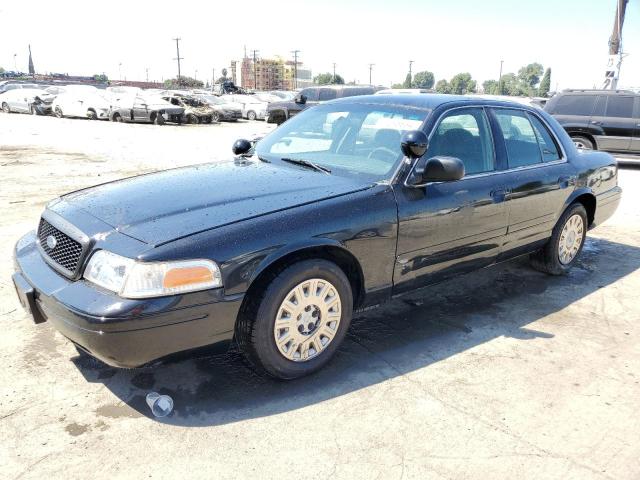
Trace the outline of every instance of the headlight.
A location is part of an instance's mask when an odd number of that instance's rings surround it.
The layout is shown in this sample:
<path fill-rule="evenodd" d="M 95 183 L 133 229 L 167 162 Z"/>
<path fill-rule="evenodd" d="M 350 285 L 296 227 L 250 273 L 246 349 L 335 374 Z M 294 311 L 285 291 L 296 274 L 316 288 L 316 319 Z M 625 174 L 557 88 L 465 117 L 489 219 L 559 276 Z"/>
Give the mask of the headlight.
<path fill-rule="evenodd" d="M 217 265 L 209 260 L 193 260 L 162 262 L 140 262 L 103 250 L 99 250 L 92 255 L 83 275 L 86 280 L 116 293 L 123 298 L 142 298 L 163 296 L 213 288 L 221 287 L 222 283 L 220 271 Z"/>

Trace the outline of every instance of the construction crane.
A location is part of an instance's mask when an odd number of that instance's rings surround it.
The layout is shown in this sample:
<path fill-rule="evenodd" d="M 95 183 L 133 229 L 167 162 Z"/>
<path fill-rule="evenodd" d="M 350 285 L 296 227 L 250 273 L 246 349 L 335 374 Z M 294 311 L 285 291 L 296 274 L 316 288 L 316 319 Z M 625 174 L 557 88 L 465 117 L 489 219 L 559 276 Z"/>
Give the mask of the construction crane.
<path fill-rule="evenodd" d="M 609 40 L 609 58 L 605 75 L 605 81 L 602 89 L 609 89 L 616 90 L 620 74 L 621 64 L 624 57 L 622 46 L 622 31 L 628 0 L 617 0 L 617 6 L 612 35 Z"/>

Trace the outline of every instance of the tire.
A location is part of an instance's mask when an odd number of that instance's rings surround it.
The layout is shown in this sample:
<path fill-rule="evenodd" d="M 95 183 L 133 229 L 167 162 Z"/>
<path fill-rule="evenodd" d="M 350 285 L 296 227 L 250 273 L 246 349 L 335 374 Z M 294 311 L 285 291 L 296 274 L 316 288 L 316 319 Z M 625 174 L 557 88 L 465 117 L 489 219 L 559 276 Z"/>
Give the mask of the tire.
<path fill-rule="evenodd" d="M 119 113 L 115 113 L 112 118 L 113 121 L 118 123 L 122 123 L 123 121 L 123 119 Z"/>
<path fill-rule="evenodd" d="M 152 119 L 152 123 L 156 125 L 163 125 L 165 124 L 165 120 L 163 116 L 160 114 L 155 114 Z"/>
<path fill-rule="evenodd" d="M 29 110 L 30 110 L 30 114 L 35 116 L 39 115 L 39 114 L 36 108 L 32 105 L 30 105 Z"/>
<path fill-rule="evenodd" d="M 587 213 L 583 205 L 579 203 L 574 203 L 568 207 L 558 221 L 553 230 L 551 237 L 545 246 L 537 252 L 531 255 L 530 260 L 533 267 L 542 272 L 552 275 L 563 275 L 567 273 L 575 263 L 579 256 L 584 246 L 588 224 L 588 220 Z M 567 246 L 569 243 L 578 248 L 572 254 L 571 258 L 563 257 L 563 252 L 567 252 Z M 569 225 L 567 225 L 570 221 L 578 223 L 580 228 L 576 229 L 580 234 L 575 234 L 576 230 Z M 566 226 L 574 232 L 572 237 L 564 230 Z M 570 241 L 575 238 L 579 244 Z M 576 217 L 580 217 L 581 223 L 577 221 Z"/>
<path fill-rule="evenodd" d="M 2 111 L 5 113 L 11 113 L 11 111 L 9 105 L 5 102 L 3 102 L 2 105 Z"/>
<path fill-rule="evenodd" d="M 188 115 L 187 116 L 187 123 L 190 124 L 199 124 L 200 122 L 199 118 L 195 115 L 194 114 L 190 114 Z"/>
<path fill-rule="evenodd" d="M 201 123 L 207 124 L 211 124 L 212 122 L 212 116 L 207 116 L 202 118 Z"/>
<path fill-rule="evenodd" d="M 247 298 L 240 314 L 237 329 L 237 338 L 241 351 L 256 370 L 282 380 L 295 379 L 315 372 L 329 362 L 342 342 L 350 325 L 353 307 L 353 296 L 350 283 L 342 270 L 332 262 L 313 258 L 295 263 L 272 275 L 267 284 Z M 301 306 L 306 301 L 316 304 L 288 313 L 285 301 L 296 297 L 296 303 Z M 298 299 L 295 289 L 307 283 L 307 298 Z M 281 318 L 281 324 L 291 323 L 297 332 L 287 327 L 276 330 L 276 318 Z M 279 348 L 276 342 L 277 334 L 285 339 Z M 309 296 L 309 290 L 323 293 L 318 298 L 315 294 Z M 333 312 L 325 310 L 331 298 Z M 289 358 L 283 353 L 285 349 L 289 351 Z M 288 305 L 295 306 L 292 300 Z"/>
<path fill-rule="evenodd" d="M 247 119 L 250 120 L 256 120 L 257 116 L 255 112 L 254 111 L 251 111 L 247 112 Z"/>
<path fill-rule="evenodd" d="M 593 141 L 586 137 L 578 135 L 572 135 L 571 138 L 576 148 L 584 150 L 597 150 L 596 146 Z"/>
<path fill-rule="evenodd" d="M 57 118 L 63 118 L 63 113 L 60 107 L 56 107 L 54 113 Z"/>
<path fill-rule="evenodd" d="M 87 112 L 87 118 L 90 120 L 97 120 L 98 117 L 96 112 L 92 109 L 89 109 Z"/>
<path fill-rule="evenodd" d="M 219 123 L 220 121 L 220 114 L 218 112 L 214 112 L 211 117 L 211 120 L 215 123 Z"/>

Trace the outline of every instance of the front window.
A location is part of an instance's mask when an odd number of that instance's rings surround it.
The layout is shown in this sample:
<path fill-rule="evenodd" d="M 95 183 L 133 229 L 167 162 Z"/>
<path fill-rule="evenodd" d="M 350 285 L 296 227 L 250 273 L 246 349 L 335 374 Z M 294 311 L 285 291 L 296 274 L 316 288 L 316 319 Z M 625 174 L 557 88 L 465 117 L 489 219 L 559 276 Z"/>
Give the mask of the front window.
<path fill-rule="evenodd" d="M 285 158 L 306 160 L 330 169 L 332 173 L 359 177 L 374 181 L 388 179 L 402 157 L 400 145 L 402 134 L 407 131 L 419 129 L 428 115 L 428 110 L 415 108 L 381 105 L 353 104 L 328 104 L 306 110 L 289 120 L 257 144 L 256 152 L 259 157 L 271 161 L 276 161 Z"/>

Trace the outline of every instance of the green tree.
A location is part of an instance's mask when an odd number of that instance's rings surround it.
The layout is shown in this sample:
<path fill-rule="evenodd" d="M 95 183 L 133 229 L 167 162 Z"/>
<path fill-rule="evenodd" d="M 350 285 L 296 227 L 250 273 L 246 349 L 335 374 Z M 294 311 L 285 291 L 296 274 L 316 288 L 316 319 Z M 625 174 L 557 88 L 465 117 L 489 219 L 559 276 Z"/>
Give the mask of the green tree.
<path fill-rule="evenodd" d="M 539 95 L 544 97 L 548 96 L 549 90 L 550 92 L 551 78 L 551 69 L 547 68 L 541 81 L 538 93 Z"/>
<path fill-rule="evenodd" d="M 396 84 L 392 84 L 391 88 L 394 89 L 402 89 L 403 87 L 403 83 L 394 83 Z"/>
<path fill-rule="evenodd" d="M 169 89 L 190 88 L 201 88 L 205 85 L 202 81 L 189 77 L 185 76 L 181 76 L 180 78 L 169 79 L 164 81 L 164 86 Z"/>
<path fill-rule="evenodd" d="M 0 67 L 0 73 L 4 73 L 5 72 L 4 68 Z"/>
<path fill-rule="evenodd" d="M 521 96 L 526 94 L 522 83 L 514 73 L 506 73 L 501 78 L 501 85 L 499 89 L 501 88 L 502 94 L 506 95 L 515 96 Z"/>
<path fill-rule="evenodd" d="M 94 80 L 98 82 L 107 83 L 109 79 L 108 78 L 104 73 L 102 74 L 96 74 L 93 76 Z"/>
<path fill-rule="evenodd" d="M 531 95 L 535 93 L 535 89 L 539 82 L 544 70 L 542 65 L 538 63 L 531 63 L 521 68 L 518 72 L 518 79 L 521 83 L 523 92 L 528 95 Z"/>
<path fill-rule="evenodd" d="M 321 73 L 314 77 L 313 82 L 318 85 L 341 84 L 345 83 L 344 79 L 340 75 L 336 74 L 335 79 L 332 73 L 328 72 L 326 73 Z"/>
<path fill-rule="evenodd" d="M 494 80 L 490 79 L 492 80 L 487 80 L 483 82 L 483 90 L 485 94 L 496 95 L 500 94 L 499 93 L 499 82 L 496 80 Z"/>
<path fill-rule="evenodd" d="M 416 73 L 413 79 L 413 87 L 417 88 L 421 88 L 430 89 L 432 88 L 435 82 L 434 74 L 429 71 L 422 71 Z"/>
<path fill-rule="evenodd" d="M 464 73 L 460 73 L 456 75 L 451 79 L 450 84 L 451 93 L 462 95 L 469 93 L 475 93 L 476 89 L 476 81 L 472 79 L 471 74 L 466 72 Z"/>
<path fill-rule="evenodd" d="M 436 83 L 435 88 L 436 92 L 444 94 L 447 94 L 452 93 L 451 88 L 449 84 L 446 79 L 441 79 Z"/>
<path fill-rule="evenodd" d="M 410 73 L 407 73 L 406 77 L 402 85 L 403 85 L 403 88 L 412 88 L 412 78 Z"/>

